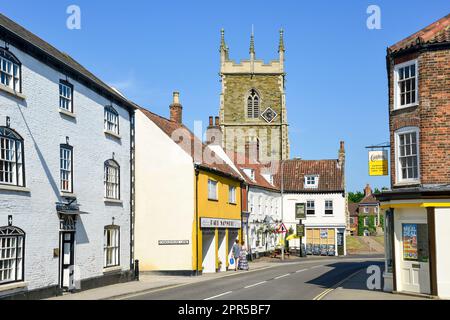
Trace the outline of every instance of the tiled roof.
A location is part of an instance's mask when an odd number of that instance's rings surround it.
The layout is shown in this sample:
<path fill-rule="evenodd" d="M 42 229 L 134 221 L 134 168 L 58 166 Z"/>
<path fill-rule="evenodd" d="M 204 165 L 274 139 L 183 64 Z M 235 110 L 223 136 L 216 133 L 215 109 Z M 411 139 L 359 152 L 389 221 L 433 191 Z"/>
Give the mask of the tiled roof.
<path fill-rule="evenodd" d="M 263 164 L 255 161 L 250 161 L 245 155 L 234 152 L 227 152 L 228 156 L 232 159 L 236 166 L 239 170 L 241 174 L 245 179 L 246 183 L 251 186 L 261 187 L 267 189 L 275 191 L 279 191 L 279 187 L 274 184 L 272 185 L 262 174 L 269 174 L 273 172 L 272 163 Z M 254 170 L 254 181 L 244 172 L 244 169 L 250 169 Z"/>
<path fill-rule="evenodd" d="M 360 203 L 360 205 L 367 204 L 378 204 L 379 202 L 375 197 L 373 194 L 370 194 L 366 196 L 360 201 L 359 205 Z"/>
<path fill-rule="evenodd" d="M 284 189 L 285 192 L 317 192 L 344 191 L 343 175 L 344 173 L 342 167 L 339 165 L 338 160 L 305 160 L 296 159 L 284 161 L 283 167 L 284 175 L 283 179 Z M 304 188 L 304 179 L 306 175 L 319 175 L 319 181 L 318 188 Z M 279 186 L 281 186 L 281 176 L 279 172 L 275 177 L 275 183 Z"/>
<path fill-rule="evenodd" d="M 389 51 L 393 53 L 413 47 L 419 43 L 426 44 L 439 43 L 450 42 L 450 13 L 444 17 L 406 38 L 389 47 Z"/>
<path fill-rule="evenodd" d="M 0 34 L 3 35 L 14 36 L 25 41 L 27 47 L 31 47 L 40 52 L 54 59 L 55 63 L 59 64 L 65 68 L 71 70 L 95 86 L 111 95 L 116 99 L 124 104 L 127 108 L 135 109 L 136 106 L 131 102 L 98 78 L 67 54 L 60 51 L 42 39 L 0 13 Z"/>
<path fill-rule="evenodd" d="M 139 106 L 139 110 L 161 129 L 169 137 L 177 139 L 176 143 L 187 153 L 192 157 L 194 162 L 198 162 L 201 167 L 211 170 L 216 171 L 240 180 L 242 179 L 227 163 L 208 163 L 204 158 L 205 151 L 208 147 L 204 144 L 186 127 L 182 124 L 177 123 L 154 113 Z M 201 153 L 195 154 L 196 150 L 195 145 L 201 146 Z M 189 142 L 183 141 L 184 137 L 188 137 Z M 182 135 L 183 139 L 178 138 Z"/>
<path fill-rule="evenodd" d="M 348 211 L 350 216 L 355 217 L 353 216 L 358 216 L 358 212 L 359 204 L 357 203 L 353 203 L 349 202 L 348 205 Z"/>

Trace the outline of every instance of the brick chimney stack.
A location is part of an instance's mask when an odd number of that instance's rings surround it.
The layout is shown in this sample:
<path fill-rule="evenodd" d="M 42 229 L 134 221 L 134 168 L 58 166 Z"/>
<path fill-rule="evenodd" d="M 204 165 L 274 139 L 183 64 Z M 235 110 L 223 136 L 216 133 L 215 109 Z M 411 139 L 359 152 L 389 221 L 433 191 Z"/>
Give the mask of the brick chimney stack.
<path fill-rule="evenodd" d="M 183 108 L 179 100 L 179 92 L 174 92 L 173 95 L 173 102 L 170 106 L 170 120 L 177 123 L 182 124 L 182 110 Z"/>
<path fill-rule="evenodd" d="M 345 152 L 345 142 L 343 141 L 340 142 L 340 147 L 338 155 L 338 165 L 341 169 L 342 167 L 343 177 L 342 182 L 342 186 L 345 190 L 346 185 L 345 172 L 345 157 L 346 159 Z"/>
<path fill-rule="evenodd" d="M 216 145 L 221 145 L 222 141 L 222 132 L 220 126 L 220 122 L 219 117 L 215 117 L 211 116 L 209 118 L 209 126 L 207 127 L 206 134 L 206 143 L 209 144 L 213 143 Z"/>
<path fill-rule="evenodd" d="M 371 195 L 372 194 L 372 190 L 369 184 L 367 184 L 364 190 L 364 195 L 367 196 Z"/>

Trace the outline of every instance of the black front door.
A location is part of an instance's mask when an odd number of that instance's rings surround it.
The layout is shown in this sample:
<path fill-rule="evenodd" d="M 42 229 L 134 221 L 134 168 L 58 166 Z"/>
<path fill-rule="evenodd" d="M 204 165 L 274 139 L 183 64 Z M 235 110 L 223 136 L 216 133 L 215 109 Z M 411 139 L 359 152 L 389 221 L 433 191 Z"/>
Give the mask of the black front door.
<path fill-rule="evenodd" d="M 61 254 L 60 257 L 60 273 L 60 284 L 62 289 L 68 291 L 75 289 L 74 274 L 74 250 L 75 232 L 61 232 L 60 249 Z"/>

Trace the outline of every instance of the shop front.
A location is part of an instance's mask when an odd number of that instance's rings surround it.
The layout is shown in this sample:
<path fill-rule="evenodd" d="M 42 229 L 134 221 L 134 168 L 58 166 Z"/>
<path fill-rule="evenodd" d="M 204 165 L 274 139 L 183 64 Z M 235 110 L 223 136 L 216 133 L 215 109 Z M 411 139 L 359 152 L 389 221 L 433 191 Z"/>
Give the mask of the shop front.
<path fill-rule="evenodd" d="M 334 256 L 345 255 L 345 245 L 344 241 L 345 228 L 331 228 L 327 227 L 317 228 L 310 228 L 306 227 L 306 251 L 307 255 Z"/>
<path fill-rule="evenodd" d="M 385 213 L 385 254 L 386 258 L 384 275 L 385 291 L 409 293 L 436 296 L 443 298 L 450 298 L 450 277 L 447 270 L 450 266 L 450 254 L 447 249 L 450 242 L 450 234 L 447 229 L 450 222 L 450 202 L 440 199 L 409 199 L 405 200 L 397 199 L 400 195 L 387 194 L 382 198 L 382 208 Z"/>
<path fill-rule="evenodd" d="M 199 243 L 201 246 L 201 257 L 198 258 L 202 263 L 202 273 L 212 273 L 226 271 L 229 265 L 230 260 L 232 256 L 232 249 L 235 241 L 240 239 L 241 221 L 242 220 L 210 218 L 201 218 L 201 232 L 199 235 Z"/>

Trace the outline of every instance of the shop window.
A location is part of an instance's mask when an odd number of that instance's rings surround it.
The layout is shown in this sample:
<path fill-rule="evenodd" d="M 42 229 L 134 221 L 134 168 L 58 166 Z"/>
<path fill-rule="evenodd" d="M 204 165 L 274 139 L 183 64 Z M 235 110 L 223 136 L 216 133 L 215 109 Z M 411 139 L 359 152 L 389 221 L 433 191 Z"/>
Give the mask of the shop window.
<path fill-rule="evenodd" d="M 392 273 L 393 271 L 393 246 L 392 239 L 394 235 L 394 229 L 393 212 L 391 211 L 386 211 L 385 218 L 385 247 L 386 265 L 386 269 L 387 273 Z"/>

